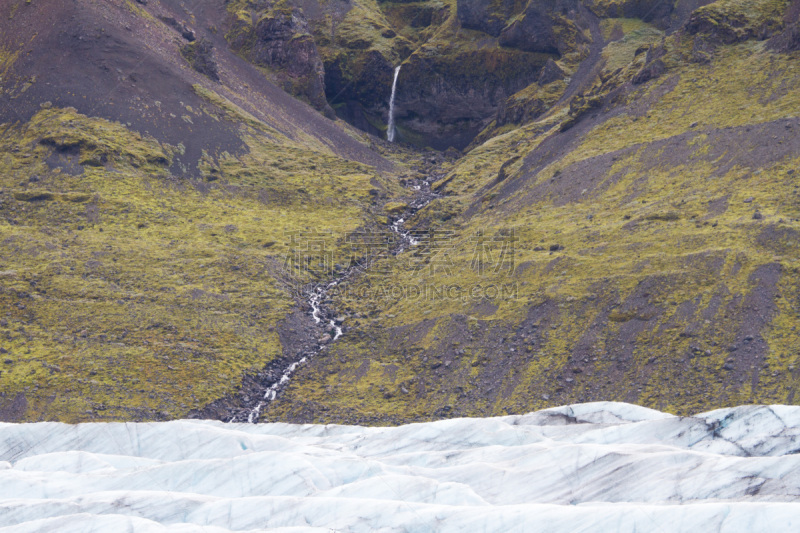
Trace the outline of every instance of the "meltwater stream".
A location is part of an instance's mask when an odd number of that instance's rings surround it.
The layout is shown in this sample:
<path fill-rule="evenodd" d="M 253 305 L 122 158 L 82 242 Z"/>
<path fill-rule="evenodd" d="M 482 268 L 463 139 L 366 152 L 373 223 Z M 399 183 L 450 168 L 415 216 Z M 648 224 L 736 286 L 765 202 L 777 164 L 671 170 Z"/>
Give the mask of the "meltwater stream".
<path fill-rule="evenodd" d="M 389 229 L 400 237 L 391 254 L 396 255 L 411 247 L 419 244 L 410 231 L 406 230 L 404 225 L 411 216 L 425 207 L 434 199 L 438 197 L 431 189 L 431 180 L 415 180 L 409 185 L 416 193 L 416 198 L 410 202 L 408 209 L 389 223 Z M 307 301 L 311 309 L 310 315 L 316 326 L 327 320 L 330 329 L 333 333 L 330 342 L 336 341 L 345 333 L 342 327 L 336 320 L 329 318 L 336 315 L 325 306 L 325 300 L 329 291 L 359 271 L 363 270 L 363 265 L 357 265 L 346 270 L 334 280 L 327 283 L 316 285 L 306 292 Z M 327 349 L 327 343 L 320 342 L 314 350 L 305 354 L 302 358 L 285 368 L 281 374 L 280 378 L 267 388 L 258 404 L 247 412 L 247 423 L 257 423 L 262 408 L 277 397 L 278 392 L 288 384 L 293 374 L 303 365 L 316 355 Z M 234 416 L 229 422 L 238 422 L 240 417 Z"/>
<path fill-rule="evenodd" d="M 279 390 L 287 384 L 296 370 L 307 362 L 312 357 L 327 348 L 325 344 L 320 343 L 315 351 L 306 355 L 286 368 L 279 379 L 266 390 L 263 397 L 255 407 L 248 412 L 247 423 L 256 423 L 261 410 L 265 404 L 275 399 Z M 312 309 L 311 316 L 315 324 L 322 324 L 323 301 L 328 291 L 337 285 L 339 280 L 323 285 L 314 286 L 307 294 L 308 302 Z M 329 326 L 334 333 L 332 341 L 336 340 L 344 333 L 342 328 L 334 319 L 328 319 Z M 237 422 L 235 416 L 229 422 Z M 347 276 L 343 275 L 341 279 Z"/>

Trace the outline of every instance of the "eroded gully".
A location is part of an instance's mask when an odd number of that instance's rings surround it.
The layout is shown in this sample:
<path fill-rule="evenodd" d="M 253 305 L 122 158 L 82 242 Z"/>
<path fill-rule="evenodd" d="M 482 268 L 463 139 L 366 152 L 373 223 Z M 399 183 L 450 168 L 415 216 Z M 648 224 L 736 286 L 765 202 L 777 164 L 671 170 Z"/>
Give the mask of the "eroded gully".
<path fill-rule="evenodd" d="M 253 405 L 241 407 L 232 411 L 228 417 L 228 422 L 240 422 L 257 423 L 264 408 L 278 397 L 282 390 L 286 388 L 297 371 L 315 357 L 330 348 L 328 347 L 347 334 L 347 329 L 337 315 L 328 294 L 338 285 L 359 275 L 369 268 L 368 264 L 361 263 L 351 266 L 327 282 L 314 284 L 306 290 L 304 296 L 310 309 L 307 316 L 307 327 L 315 331 L 323 328 L 324 334 L 312 348 L 301 353 L 299 358 L 284 368 L 276 379 L 270 379 L 256 397 L 257 401 Z M 390 215 L 387 228 L 399 236 L 389 254 L 395 256 L 418 244 L 412 233 L 405 225 L 413 215 L 424 208 L 439 195 L 432 191 L 431 184 L 441 176 L 432 173 L 426 178 L 405 180 L 405 184 L 413 194 L 412 200 L 407 203 L 409 207 L 400 214 Z"/>

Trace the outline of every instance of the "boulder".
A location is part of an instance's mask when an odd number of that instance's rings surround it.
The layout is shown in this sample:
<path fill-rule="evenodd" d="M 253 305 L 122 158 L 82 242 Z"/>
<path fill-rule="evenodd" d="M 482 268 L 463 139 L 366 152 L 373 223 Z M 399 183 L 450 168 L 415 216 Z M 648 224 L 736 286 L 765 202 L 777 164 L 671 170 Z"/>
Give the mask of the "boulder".
<path fill-rule="evenodd" d="M 666 67 L 664 63 L 660 58 L 647 64 L 633 77 L 632 82 L 635 84 L 642 84 L 659 77 L 666 71 Z"/>
<path fill-rule="evenodd" d="M 565 78 L 565 74 L 553 59 L 548 59 L 539 76 L 537 83 L 541 86 L 547 85 L 553 82 L 561 80 Z"/>
<path fill-rule="evenodd" d="M 213 46 L 211 42 L 202 38 L 180 48 L 181 54 L 194 70 L 206 76 L 214 81 L 219 81 L 218 67 L 213 58 Z"/>

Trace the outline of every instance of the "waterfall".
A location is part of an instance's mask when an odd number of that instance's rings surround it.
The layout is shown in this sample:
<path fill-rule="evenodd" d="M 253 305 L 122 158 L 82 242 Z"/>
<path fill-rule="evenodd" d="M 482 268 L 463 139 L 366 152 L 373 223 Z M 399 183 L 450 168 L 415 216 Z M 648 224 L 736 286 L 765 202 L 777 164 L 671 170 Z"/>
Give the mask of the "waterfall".
<path fill-rule="evenodd" d="M 395 134 L 394 108 L 396 89 L 397 81 L 401 66 L 397 66 L 394 71 L 394 76 L 389 106 L 389 116 L 387 132 L 387 140 L 390 142 L 394 142 Z"/>

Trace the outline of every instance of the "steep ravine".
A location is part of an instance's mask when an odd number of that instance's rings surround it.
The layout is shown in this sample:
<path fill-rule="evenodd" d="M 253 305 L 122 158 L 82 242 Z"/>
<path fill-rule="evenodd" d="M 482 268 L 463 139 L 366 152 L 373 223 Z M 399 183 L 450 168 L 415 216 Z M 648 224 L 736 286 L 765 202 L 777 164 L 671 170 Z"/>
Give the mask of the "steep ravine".
<path fill-rule="evenodd" d="M 301 350 L 296 359 L 283 366 L 278 373 L 274 367 L 276 362 L 271 363 L 258 377 L 256 381 L 243 386 L 238 402 L 228 402 L 222 417 L 224 421 L 257 423 L 264 408 L 280 394 L 298 370 L 312 359 L 327 350 L 329 345 L 347 333 L 347 329 L 333 307 L 329 293 L 340 284 L 362 274 L 369 268 L 369 264 L 359 263 L 349 267 L 328 281 L 311 284 L 304 292 L 304 296 L 308 311 L 305 317 L 305 322 L 301 326 L 310 338 L 316 339 L 310 348 Z M 403 181 L 414 196 L 408 203 L 408 208 L 397 214 L 389 216 L 387 220 L 387 228 L 400 237 L 394 244 L 390 252 L 390 256 L 395 256 L 418 244 L 406 226 L 411 217 L 440 195 L 431 190 L 431 184 L 439 178 L 434 169 L 429 169 L 424 179 L 419 178 Z"/>

